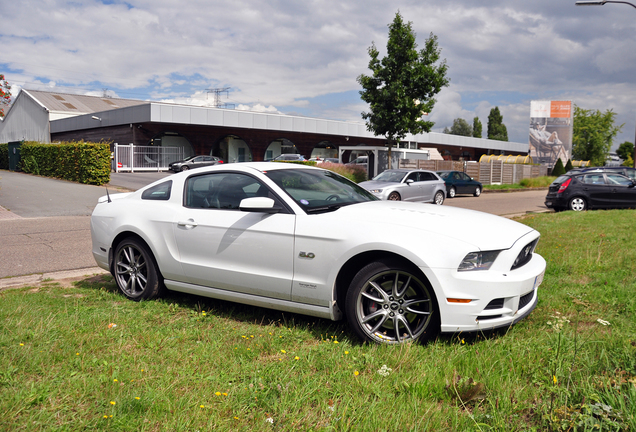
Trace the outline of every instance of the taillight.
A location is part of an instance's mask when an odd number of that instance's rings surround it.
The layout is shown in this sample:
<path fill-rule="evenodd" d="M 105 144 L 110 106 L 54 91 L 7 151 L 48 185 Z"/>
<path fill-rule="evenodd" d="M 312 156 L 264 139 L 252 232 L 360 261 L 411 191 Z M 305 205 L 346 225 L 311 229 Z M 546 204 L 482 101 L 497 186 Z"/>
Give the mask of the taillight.
<path fill-rule="evenodd" d="M 561 184 L 557 193 L 561 193 L 566 190 L 570 183 L 572 179 L 570 177 L 569 179 L 565 181 L 565 182 Z"/>

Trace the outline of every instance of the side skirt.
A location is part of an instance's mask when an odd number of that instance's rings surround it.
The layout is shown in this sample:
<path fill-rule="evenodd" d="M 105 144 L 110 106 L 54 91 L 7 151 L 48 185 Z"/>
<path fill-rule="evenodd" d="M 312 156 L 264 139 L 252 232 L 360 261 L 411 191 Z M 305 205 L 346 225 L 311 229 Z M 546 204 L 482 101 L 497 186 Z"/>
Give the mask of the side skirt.
<path fill-rule="evenodd" d="M 317 306 L 258 296 L 206 287 L 169 280 L 164 280 L 164 284 L 169 290 L 187 293 L 212 298 L 244 304 L 288 312 L 296 313 L 333 320 L 338 319 L 334 317 L 330 308 Z"/>

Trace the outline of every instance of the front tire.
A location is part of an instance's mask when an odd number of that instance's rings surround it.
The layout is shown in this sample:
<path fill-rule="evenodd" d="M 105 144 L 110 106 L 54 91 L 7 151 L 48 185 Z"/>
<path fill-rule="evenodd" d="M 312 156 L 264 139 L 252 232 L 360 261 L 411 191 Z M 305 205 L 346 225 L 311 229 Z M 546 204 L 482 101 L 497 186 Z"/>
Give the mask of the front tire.
<path fill-rule="evenodd" d="M 423 281 L 418 271 L 395 260 L 384 259 L 369 264 L 360 270 L 354 278 L 347 293 L 345 304 L 345 309 L 348 323 L 355 333 L 364 341 L 387 344 L 396 344 L 415 341 L 424 341 L 430 339 L 439 332 L 439 314 L 435 297 L 431 287 Z"/>
<path fill-rule="evenodd" d="M 184 171 L 187 171 L 189 168 L 187 165 L 186 166 L 182 166 L 181 169 L 182 173 Z"/>
<path fill-rule="evenodd" d="M 437 191 L 434 197 L 434 203 L 437 205 L 442 205 L 444 201 L 445 197 L 443 192 L 441 191 Z"/>
<path fill-rule="evenodd" d="M 388 200 L 396 201 L 400 201 L 401 199 L 401 197 L 399 193 L 397 192 L 391 192 L 388 197 Z"/>
<path fill-rule="evenodd" d="M 574 197 L 569 201 L 568 206 L 569 210 L 577 211 L 582 211 L 586 210 L 587 207 L 585 199 L 581 197 Z"/>
<path fill-rule="evenodd" d="M 475 197 L 479 197 L 481 194 L 481 189 L 480 187 L 476 187 L 475 192 L 474 190 L 474 195 Z"/>
<path fill-rule="evenodd" d="M 453 186 L 452 186 L 449 191 L 448 196 L 450 198 L 454 198 L 456 195 L 456 188 Z"/>
<path fill-rule="evenodd" d="M 143 242 L 135 238 L 130 237 L 125 239 L 117 245 L 114 257 L 114 273 L 115 279 L 120 290 L 127 298 L 137 301 L 154 299 L 159 296 L 162 285 L 160 273 L 151 252 Z"/>

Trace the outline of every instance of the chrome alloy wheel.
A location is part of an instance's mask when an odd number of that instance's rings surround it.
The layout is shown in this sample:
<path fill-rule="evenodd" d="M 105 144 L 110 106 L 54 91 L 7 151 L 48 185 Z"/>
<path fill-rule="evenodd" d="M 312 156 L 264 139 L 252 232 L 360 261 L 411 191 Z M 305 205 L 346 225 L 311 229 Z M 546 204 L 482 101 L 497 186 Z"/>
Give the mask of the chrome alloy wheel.
<path fill-rule="evenodd" d="M 144 252 L 132 244 L 128 244 L 118 250 L 115 267 L 116 277 L 118 285 L 124 294 L 130 298 L 136 298 L 142 295 L 146 289 L 148 281 L 148 267 L 147 258 Z"/>
<path fill-rule="evenodd" d="M 381 343 L 401 343 L 418 339 L 427 329 L 433 313 L 433 302 L 427 287 L 417 278 L 406 271 L 398 270 L 389 270 L 372 276 L 364 284 L 358 294 L 355 304 L 356 323 L 368 339 Z"/>
<path fill-rule="evenodd" d="M 586 208 L 586 203 L 584 199 L 579 197 L 575 197 L 570 200 L 569 205 L 570 209 L 574 211 L 584 211 Z"/>

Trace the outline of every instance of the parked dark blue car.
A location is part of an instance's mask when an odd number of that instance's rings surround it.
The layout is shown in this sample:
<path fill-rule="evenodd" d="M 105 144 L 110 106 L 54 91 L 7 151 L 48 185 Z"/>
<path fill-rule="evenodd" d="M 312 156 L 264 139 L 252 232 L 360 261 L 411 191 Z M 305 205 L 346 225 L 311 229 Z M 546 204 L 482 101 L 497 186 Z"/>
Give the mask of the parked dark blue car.
<path fill-rule="evenodd" d="M 437 171 L 437 174 L 445 181 L 447 192 L 447 197 L 452 198 L 459 194 L 471 194 L 477 197 L 480 196 L 483 188 L 481 183 L 473 179 L 463 172 L 459 171 L 445 170 Z"/>

